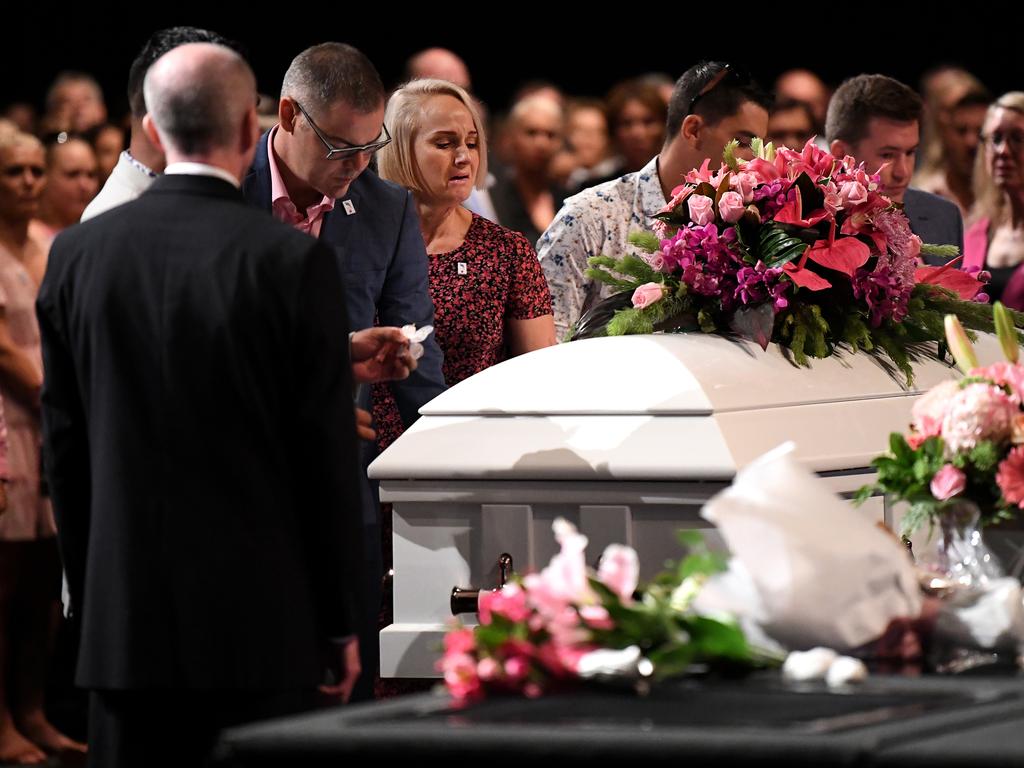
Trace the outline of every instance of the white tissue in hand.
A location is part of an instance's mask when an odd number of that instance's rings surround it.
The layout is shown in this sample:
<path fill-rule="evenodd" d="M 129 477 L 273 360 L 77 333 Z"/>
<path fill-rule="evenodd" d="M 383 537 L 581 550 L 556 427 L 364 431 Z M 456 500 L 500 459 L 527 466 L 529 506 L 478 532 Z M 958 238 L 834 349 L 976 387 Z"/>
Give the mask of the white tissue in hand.
<path fill-rule="evenodd" d="M 840 656 L 834 660 L 829 667 L 825 677 L 826 682 L 829 687 L 838 687 L 853 683 L 861 682 L 867 678 L 868 674 L 867 667 L 861 660 L 846 656 Z"/>
<path fill-rule="evenodd" d="M 921 597 L 911 562 L 898 542 L 836 495 L 822 480 L 797 462 L 790 442 L 752 462 L 738 473 L 731 486 L 712 498 L 702 510 L 702 515 L 717 526 L 734 558 L 739 560 L 754 581 L 763 613 L 760 622 L 769 635 L 789 648 L 804 648 L 821 645 L 848 651 L 879 638 L 893 619 L 920 615 Z"/>
<path fill-rule="evenodd" d="M 793 681 L 807 681 L 824 679 L 831 665 L 839 657 L 835 650 L 824 647 L 817 647 L 806 651 L 792 651 L 787 657 L 784 663 L 782 671 L 785 679 Z"/>
<path fill-rule="evenodd" d="M 421 342 L 427 338 L 434 329 L 433 325 L 427 325 L 417 330 L 415 324 L 409 324 L 401 327 L 401 332 L 410 343 L 409 351 L 414 360 L 420 359 L 424 353 L 424 350 Z"/>

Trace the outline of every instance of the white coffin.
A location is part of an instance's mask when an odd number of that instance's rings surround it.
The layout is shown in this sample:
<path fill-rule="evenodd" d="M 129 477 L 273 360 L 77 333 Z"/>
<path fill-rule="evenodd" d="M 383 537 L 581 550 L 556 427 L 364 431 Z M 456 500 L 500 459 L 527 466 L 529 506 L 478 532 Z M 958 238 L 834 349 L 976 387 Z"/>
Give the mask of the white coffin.
<path fill-rule="evenodd" d="M 498 583 L 497 556 L 509 552 L 519 573 L 544 566 L 556 550 L 550 523 L 560 515 L 575 523 L 590 539 L 589 555 L 596 559 L 608 543 L 626 543 L 638 549 L 644 579 L 681 555 L 675 531 L 708 526 L 698 515 L 702 503 L 728 483 L 739 467 L 786 440 L 796 441 L 798 457 L 846 496 L 874 478 L 869 461 L 886 447 L 889 433 L 906 429 L 913 399 L 936 383 L 957 376 L 956 369 L 930 358 L 917 362 L 915 388 L 905 390 L 874 357 L 851 353 L 813 361 L 811 369 L 795 367 L 774 344 L 764 352 L 756 345 L 695 333 L 605 338 L 563 344 L 509 360 L 456 385 L 425 406 L 417 423 L 370 466 L 370 477 L 379 481 L 382 501 L 393 503 L 394 623 L 381 632 L 381 675 L 385 677 L 433 677 L 446 624 L 452 617 L 449 598 L 453 587 L 491 588 Z M 976 344 L 982 363 L 1002 359 L 996 338 L 985 336 Z M 881 520 L 885 512 L 880 497 L 859 509 Z"/>

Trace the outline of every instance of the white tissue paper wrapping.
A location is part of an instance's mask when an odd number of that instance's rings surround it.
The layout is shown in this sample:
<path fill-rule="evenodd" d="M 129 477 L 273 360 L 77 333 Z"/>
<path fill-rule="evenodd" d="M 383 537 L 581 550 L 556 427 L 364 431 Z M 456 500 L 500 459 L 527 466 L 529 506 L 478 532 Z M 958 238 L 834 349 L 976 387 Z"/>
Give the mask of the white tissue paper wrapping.
<path fill-rule="evenodd" d="M 732 552 L 734 567 L 709 581 L 693 607 L 702 612 L 729 610 L 759 625 L 770 636 L 790 650 L 824 646 L 846 652 L 879 638 L 893 619 L 920 615 L 922 601 L 912 562 L 900 544 L 832 492 L 818 477 L 794 460 L 792 443 L 787 443 L 762 456 L 737 473 L 732 485 L 709 500 L 701 514 L 716 526 Z"/>
<path fill-rule="evenodd" d="M 1024 651 L 1024 608 L 1021 585 L 1017 579 L 1005 577 L 990 581 L 982 589 L 966 590 L 955 593 L 943 603 L 938 615 L 935 630 L 936 634 L 941 640 L 965 647 L 1018 652 Z"/>

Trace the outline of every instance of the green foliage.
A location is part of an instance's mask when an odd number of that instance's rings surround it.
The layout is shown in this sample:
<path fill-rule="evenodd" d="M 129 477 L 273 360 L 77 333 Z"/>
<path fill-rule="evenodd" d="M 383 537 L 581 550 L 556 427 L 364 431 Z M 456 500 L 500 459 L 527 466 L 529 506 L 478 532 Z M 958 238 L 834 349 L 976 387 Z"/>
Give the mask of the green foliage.
<path fill-rule="evenodd" d="M 723 151 L 723 162 L 731 171 L 735 172 L 739 170 L 739 164 L 735 154 L 736 149 L 739 147 L 739 142 L 735 139 L 731 139 L 726 145 Z"/>
<path fill-rule="evenodd" d="M 802 256 L 808 245 L 800 238 L 790 233 L 777 224 L 769 222 L 760 227 L 758 234 L 758 252 L 762 261 L 769 267 L 780 267 Z"/>
<path fill-rule="evenodd" d="M 629 234 L 628 239 L 629 243 L 649 253 L 653 253 L 659 250 L 660 246 L 660 240 L 654 233 L 645 231 L 634 231 Z"/>
<path fill-rule="evenodd" d="M 955 258 L 959 255 L 959 250 L 958 246 L 948 245 L 922 244 L 921 249 L 921 256 L 939 257 L 947 260 Z"/>

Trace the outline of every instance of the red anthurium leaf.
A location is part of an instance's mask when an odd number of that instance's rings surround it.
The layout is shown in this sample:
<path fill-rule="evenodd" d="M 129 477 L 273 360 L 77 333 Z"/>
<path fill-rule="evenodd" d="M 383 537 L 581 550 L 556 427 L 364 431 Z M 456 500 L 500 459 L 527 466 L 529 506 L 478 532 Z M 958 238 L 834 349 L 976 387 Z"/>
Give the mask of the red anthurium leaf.
<path fill-rule="evenodd" d="M 801 288 L 805 288 L 812 291 L 817 291 L 826 289 L 832 287 L 830 283 L 812 270 L 799 267 L 790 262 L 786 264 L 783 268 L 786 274 L 794 284 Z"/>
<path fill-rule="evenodd" d="M 853 237 L 844 237 L 836 240 L 830 244 L 827 240 L 819 240 L 812 245 L 807 254 L 809 259 L 822 266 L 841 272 L 852 277 L 856 270 L 864 264 L 871 255 L 870 248 L 864 243 Z"/>
<path fill-rule="evenodd" d="M 915 270 L 915 280 L 919 283 L 936 285 L 954 292 L 963 300 L 970 300 L 983 288 L 985 284 L 968 274 L 947 264 L 939 267 L 929 266 L 920 267 Z"/>

